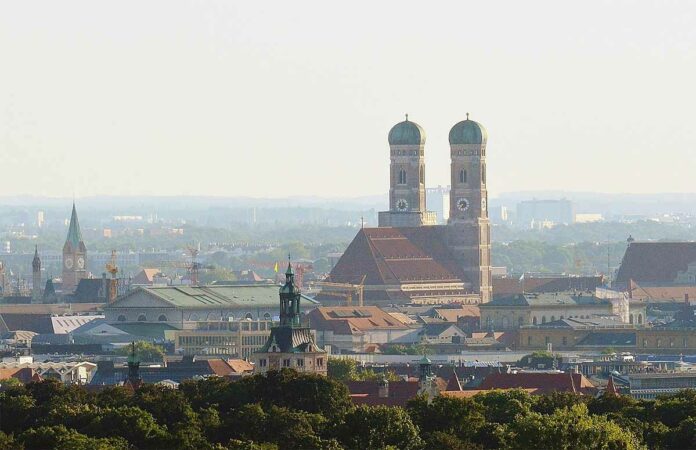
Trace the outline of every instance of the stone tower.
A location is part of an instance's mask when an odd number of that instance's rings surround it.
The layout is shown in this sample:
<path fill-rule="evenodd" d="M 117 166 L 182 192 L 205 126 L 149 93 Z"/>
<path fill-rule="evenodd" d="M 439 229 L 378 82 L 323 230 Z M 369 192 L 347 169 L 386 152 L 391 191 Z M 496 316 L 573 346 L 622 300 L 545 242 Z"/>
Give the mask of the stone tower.
<path fill-rule="evenodd" d="M 40 303 L 42 300 L 42 293 L 41 270 L 41 261 L 38 252 L 38 245 L 35 248 L 35 253 L 34 257 L 32 261 L 32 303 Z"/>
<path fill-rule="evenodd" d="M 424 130 L 416 123 L 408 120 L 408 114 L 406 120 L 397 124 L 390 130 L 388 138 L 390 149 L 390 172 L 389 211 L 379 212 L 379 227 L 411 227 L 436 224 L 436 213 L 426 211 L 424 146 L 426 138 Z"/>
<path fill-rule="evenodd" d="M 490 301 L 492 290 L 490 251 L 490 225 L 488 217 L 486 178 L 486 150 L 487 132 L 482 125 L 469 119 L 467 113 L 467 119 L 458 123 L 450 130 L 449 137 L 451 156 L 451 174 L 450 215 L 448 223 L 448 241 L 453 253 L 463 269 L 474 290 L 480 294 L 481 302 Z"/>
<path fill-rule="evenodd" d="M 270 370 L 292 369 L 302 372 L 308 372 L 323 375 L 327 375 L 327 355 L 325 351 L 316 345 L 313 334 L 309 327 L 302 326 L 300 322 L 300 307 L 301 293 L 294 281 L 294 273 L 290 262 L 287 267 L 285 284 L 280 288 L 280 324 L 271 329 L 271 334 L 263 347 L 253 354 L 254 368 L 255 373 L 264 373 Z"/>
<path fill-rule="evenodd" d="M 71 217 L 67 237 L 63 248 L 62 289 L 64 294 L 69 294 L 74 292 L 80 279 L 87 278 L 87 272 L 85 267 L 86 261 L 86 247 L 83 241 L 76 211 L 75 205 L 73 202 Z"/>

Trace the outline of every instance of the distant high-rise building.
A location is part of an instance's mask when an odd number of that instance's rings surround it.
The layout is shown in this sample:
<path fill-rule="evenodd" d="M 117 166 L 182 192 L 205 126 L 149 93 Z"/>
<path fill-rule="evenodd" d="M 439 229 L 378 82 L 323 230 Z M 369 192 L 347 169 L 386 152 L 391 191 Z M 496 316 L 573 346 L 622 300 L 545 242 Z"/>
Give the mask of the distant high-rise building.
<path fill-rule="evenodd" d="M 86 252 L 87 250 L 82 237 L 74 202 L 73 205 L 67 237 L 63 249 L 62 289 L 64 293 L 73 293 L 80 279 L 87 278 L 87 272 L 85 267 L 86 261 Z"/>
<path fill-rule="evenodd" d="M 37 226 L 38 228 L 42 228 L 44 224 L 45 220 L 45 215 L 44 211 L 38 211 L 37 214 Z"/>
<path fill-rule="evenodd" d="M 39 257 L 38 250 L 38 246 L 35 246 L 35 252 L 32 264 L 32 303 L 37 303 L 41 302 L 42 296 L 41 267 L 41 261 Z"/>
<path fill-rule="evenodd" d="M 519 226 L 530 227 L 532 223 L 543 223 L 550 222 L 554 224 L 570 224 L 574 223 L 574 206 L 572 201 L 566 199 L 554 200 L 533 200 L 518 202 L 515 221 Z"/>
<path fill-rule="evenodd" d="M 446 224 L 449 218 L 450 192 L 449 186 L 445 187 L 439 186 L 436 188 L 430 188 L 426 189 L 426 203 L 429 209 L 436 214 L 436 219 L 438 224 Z"/>

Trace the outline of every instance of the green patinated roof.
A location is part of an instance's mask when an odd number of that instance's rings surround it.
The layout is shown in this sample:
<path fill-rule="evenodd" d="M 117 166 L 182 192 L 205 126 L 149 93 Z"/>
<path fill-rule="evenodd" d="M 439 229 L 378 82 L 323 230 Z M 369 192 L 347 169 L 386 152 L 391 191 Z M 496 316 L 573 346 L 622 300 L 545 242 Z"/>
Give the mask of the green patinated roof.
<path fill-rule="evenodd" d="M 406 120 L 395 125 L 389 132 L 388 139 L 390 145 L 420 145 L 425 144 L 426 135 L 423 129 L 419 125 L 414 122 Z"/>
<path fill-rule="evenodd" d="M 449 141 L 451 145 L 481 144 L 486 142 L 487 138 L 487 133 L 485 128 L 480 124 L 467 118 L 468 119 L 458 123 L 450 130 L 449 137 Z"/>
<path fill-rule="evenodd" d="M 83 240 L 77 215 L 76 210 L 74 202 L 73 205 L 69 227 L 68 234 L 66 240 L 66 244 L 70 244 L 73 250 L 78 249 L 79 245 Z"/>
<path fill-rule="evenodd" d="M 196 308 L 235 307 L 279 307 L 279 285 L 267 284 L 269 285 L 223 286 L 214 285 L 210 286 L 186 286 L 146 287 L 138 288 L 176 307 Z M 318 304 L 318 302 L 303 295 L 302 300 L 312 304 Z M 118 307 L 118 302 L 113 305 Z"/>

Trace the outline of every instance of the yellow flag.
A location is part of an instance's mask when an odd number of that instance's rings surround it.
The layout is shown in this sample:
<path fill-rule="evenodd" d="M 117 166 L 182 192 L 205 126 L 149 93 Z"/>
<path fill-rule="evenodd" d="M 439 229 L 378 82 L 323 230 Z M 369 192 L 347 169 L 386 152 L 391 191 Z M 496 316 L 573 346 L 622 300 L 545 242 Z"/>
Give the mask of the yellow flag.
<path fill-rule="evenodd" d="M 276 262 L 274 268 L 274 272 L 277 273 L 278 271 L 278 262 Z"/>

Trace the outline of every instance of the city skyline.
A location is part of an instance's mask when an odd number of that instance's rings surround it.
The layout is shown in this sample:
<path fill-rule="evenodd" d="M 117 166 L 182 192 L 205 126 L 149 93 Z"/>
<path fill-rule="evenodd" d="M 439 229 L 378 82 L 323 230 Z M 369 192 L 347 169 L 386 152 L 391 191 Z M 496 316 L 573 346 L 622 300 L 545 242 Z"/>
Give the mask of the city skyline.
<path fill-rule="evenodd" d="M 164 2 L 99 5 L 78 1 L 29 5 L 6 2 L 0 8 L 0 47 L 8 68 L 0 77 L 0 145 L 4 158 L 0 189 L 4 196 L 89 197 L 99 195 L 177 195 L 277 197 L 298 196 L 355 197 L 385 193 L 389 161 L 387 132 L 407 114 L 426 130 L 426 185 L 449 185 L 448 130 L 468 113 L 488 129 L 491 196 L 506 192 L 546 189 L 619 193 L 693 192 L 689 170 L 696 161 L 689 106 L 696 98 L 690 82 L 695 76 L 693 10 L 685 4 L 603 2 L 591 9 L 546 3 L 494 5 L 446 2 L 422 10 L 416 2 L 393 4 L 356 4 L 343 8 L 322 3 L 247 5 L 221 3 L 189 4 Z"/>

